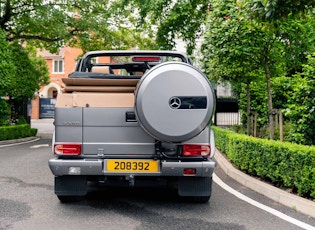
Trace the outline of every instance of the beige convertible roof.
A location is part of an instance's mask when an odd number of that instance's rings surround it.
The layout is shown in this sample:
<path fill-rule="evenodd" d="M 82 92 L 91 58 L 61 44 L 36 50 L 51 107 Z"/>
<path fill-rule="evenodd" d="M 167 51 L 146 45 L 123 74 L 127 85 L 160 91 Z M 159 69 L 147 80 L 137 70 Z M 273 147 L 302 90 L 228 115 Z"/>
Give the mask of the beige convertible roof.
<path fill-rule="evenodd" d="M 107 93 L 105 92 L 128 93 L 133 93 L 139 80 L 137 79 L 99 79 L 79 78 L 63 78 L 62 80 L 63 84 L 62 91 L 63 93 L 82 92 L 102 92 Z"/>

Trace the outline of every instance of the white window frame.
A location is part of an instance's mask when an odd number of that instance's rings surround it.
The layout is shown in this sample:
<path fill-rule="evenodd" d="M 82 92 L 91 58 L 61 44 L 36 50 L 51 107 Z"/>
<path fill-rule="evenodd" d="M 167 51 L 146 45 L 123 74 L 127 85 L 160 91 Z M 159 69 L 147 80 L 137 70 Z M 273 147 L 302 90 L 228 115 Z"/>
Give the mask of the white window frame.
<path fill-rule="evenodd" d="M 62 59 L 53 59 L 52 62 L 52 73 L 56 74 L 60 74 L 64 73 L 64 60 Z M 55 71 L 56 63 L 58 63 L 57 71 Z M 61 63 L 61 68 L 63 69 L 60 69 L 60 65 Z"/>

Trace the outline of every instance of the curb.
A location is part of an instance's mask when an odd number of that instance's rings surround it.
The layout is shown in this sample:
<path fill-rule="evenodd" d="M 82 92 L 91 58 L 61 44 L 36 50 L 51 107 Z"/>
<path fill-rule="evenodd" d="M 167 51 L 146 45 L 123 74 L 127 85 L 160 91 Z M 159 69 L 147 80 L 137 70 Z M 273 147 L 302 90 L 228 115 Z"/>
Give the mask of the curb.
<path fill-rule="evenodd" d="M 248 188 L 271 199 L 272 200 L 291 208 L 297 211 L 312 217 L 315 218 L 315 202 L 309 200 L 290 193 L 286 192 L 285 191 L 258 180 L 240 171 L 234 167 L 218 149 L 216 149 L 215 158 L 218 164 L 220 165 L 222 169 L 227 175 Z"/>
<path fill-rule="evenodd" d="M 36 141 L 40 139 L 40 137 L 36 136 L 31 136 L 33 137 L 28 137 L 17 139 L 8 140 L 0 141 L 0 147 L 2 147 L 10 145 L 20 144 L 30 142 Z"/>

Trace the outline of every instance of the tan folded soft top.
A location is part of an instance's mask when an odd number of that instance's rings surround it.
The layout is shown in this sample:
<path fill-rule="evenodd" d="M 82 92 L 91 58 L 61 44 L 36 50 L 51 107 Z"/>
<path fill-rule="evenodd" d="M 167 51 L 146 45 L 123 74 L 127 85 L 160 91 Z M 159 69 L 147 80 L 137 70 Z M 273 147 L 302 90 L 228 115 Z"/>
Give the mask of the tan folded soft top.
<path fill-rule="evenodd" d="M 139 80 L 140 79 L 102 79 L 84 78 L 63 78 L 62 81 L 65 85 L 70 86 L 136 86 Z"/>
<path fill-rule="evenodd" d="M 81 92 L 109 92 L 130 93 L 135 91 L 137 84 L 139 80 L 137 79 L 104 79 L 82 78 L 64 78 L 62 79 L 63 85 L 62 92 L 64 93 Z"/>

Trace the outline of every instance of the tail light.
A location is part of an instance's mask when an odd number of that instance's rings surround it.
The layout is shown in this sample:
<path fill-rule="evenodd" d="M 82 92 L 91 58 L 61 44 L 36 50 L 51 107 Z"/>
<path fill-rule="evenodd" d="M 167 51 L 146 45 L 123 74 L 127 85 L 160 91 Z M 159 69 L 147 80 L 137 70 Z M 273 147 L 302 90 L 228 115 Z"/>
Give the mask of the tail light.
<path fill-rule="evenodd" d="M 157 56 L 136 56 L 132 58 L 132 61 L 135 62 L 159 62 L 161 59 L 161 57 Z"/>
<path fill-rule="evenodd" d="M 59 143 L 54 145 L 54 154 L 57 155 L 74 155 L 72 156 L 80 155 L 81 153 L 81 144 L 65 144 Z"/>
<path fill-rule="evenodd" d="M 185 145 L 187 144 L 183 145 L 183 156 L 210 156 L 210 145 L 203 145 L 189 144 Z"/>

